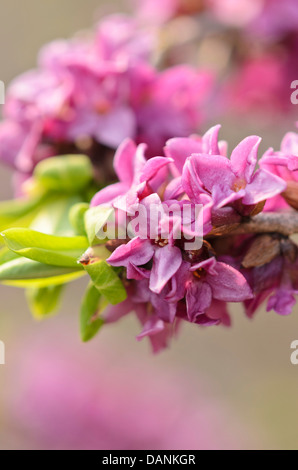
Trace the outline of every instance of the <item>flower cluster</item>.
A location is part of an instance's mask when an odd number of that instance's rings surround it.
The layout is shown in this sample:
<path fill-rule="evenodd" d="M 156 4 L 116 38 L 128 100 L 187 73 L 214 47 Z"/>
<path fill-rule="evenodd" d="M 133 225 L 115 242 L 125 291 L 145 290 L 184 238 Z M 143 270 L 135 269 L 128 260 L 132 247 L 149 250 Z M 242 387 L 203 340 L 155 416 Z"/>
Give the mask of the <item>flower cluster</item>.
<path fill-rule="evenodd" d="M 151 65 L 154 49 L 154 36 L 140 27 L 132 18 L 118 15 L 106 18 L 100 23 L 96 32 L 91 38 L 79 38 L 56 41 L 44 47 L 39 56 L 38 69 L 26 73 L 14 81 L 9 88 L 4 113 L 5 119 L 0 128 L 0 159 L 13 166 L 21 176 L 21 181 L 32 173 L 33 168 L 40 160 L 55 155 L 74 153 L 88 153 L 97 169 L 97 176 L 100 182 L 111 181 L 112 177 L 109 164 L 111 149 L 115 149 L 124 138 L 130 137 L 136 140 L 149 143 L 151 154 L 159 153 L 167 139 L 173 135 L 186 135 L 198 129 L 203 117 L 202 108 L 211 86 L 212 78 L 209 72 L 202 71 L 186 66 L 177 66 L 160 73 Z"/>
<path fill-rule="evenodd" d="M 203 0 L 199 1 L 187 0 L 166 0 L 162 5 L 156 0 L 143 0 L 139 3 L 139 15 L 145 24 L 161 24 L 160 32 L 166 49 L 163 53 L 163 58 L 167 64 L 179 63 L 186 60 L 192 63 L 209 63 L 218 73 L 217 116 L 229 112 L 234 114 L 262 113 L 263 117 L 279 120 L 282 114 L 291 112 L 292 108 L 289 98 L 289 85 L 297 78 L 298 70 L 297 66 L 298 38 L 297 32 L 298 20 L 298 5 L 296 0 L 286 0 L 282 2 L 275 0 Z M 277 109 L 279 113 L 273 114 Z M 180 34 L 175 34 L 178 29 Z"/>
<path fill-rule="evenodd" d="M 144 328 L 138 339 L 149 336 L 155 351 L 164 347 L 182 320 L 202 325 L 230 324 L 226 302 L 244 302 L 248 314 L 252 314 L 260 303 L 271 294 L 267 307 L 281 314 L 289 313 L 295 301 L 293 295 L 297 290 L 297 249 L 293 242 L 281 236 L 241 234 L 232 233 L 244 221 L 262 211 L 266 201 L 272 201 L 288 192 L 286 180 L 290 179 L 289 173 L 297 171 L 297 156 L 291 153 L 297 143 L 297 134 L 288 134 L 282 144 L 283 154 L 275 154 L 270 150 L 262 157 L 260 168 L 256 170 L 259 136 L 249 136 L 239 143 L 227 158 L 227 143 L 218 140 L 219 126 L 214 126 L 203 137 L 177 138 L 170 139 L 164 148 L 165 157 L 153 157 L 147 161 L 145 157 L 146 145 L 136 146 L 131 140 L 126 140 L 117 151 L 114 163 L 120 182 L 106 188 L 99 192 L 92 201 L 93 206 L 113 207 L 117 211 L 119 220 L 128 217 L 133 228 L 129 239 L 108 240 L 106 247 L 112 252 L 107 261 L 111 266 L 124 269 L 123 275 L 129 296 L 125 302 L 107 311 L 105 319 L 109 323 L 134 309 Z M 203 244 L 195 249 L 187 247 L 186 240 L 191 235 L 196 238 L 194 205 L 200 205 L 202 226 Z M 160 217 L 147 238 L 142 235 L 142 228 L 150 223 L 151 214 L 149 209 L 153 205 L 159 209 Z M 181 223 L 181 210 L 190 207 L 189 225 L 185 233 Z M 228 227 L 229 241 L 220 237 Z M 174 205 L 178 209 L 170 212 L 165 209 Z M 182 235 L 174 237 L 178 226 Z M 170 229 L 165 236 L 165 221 Z"/>

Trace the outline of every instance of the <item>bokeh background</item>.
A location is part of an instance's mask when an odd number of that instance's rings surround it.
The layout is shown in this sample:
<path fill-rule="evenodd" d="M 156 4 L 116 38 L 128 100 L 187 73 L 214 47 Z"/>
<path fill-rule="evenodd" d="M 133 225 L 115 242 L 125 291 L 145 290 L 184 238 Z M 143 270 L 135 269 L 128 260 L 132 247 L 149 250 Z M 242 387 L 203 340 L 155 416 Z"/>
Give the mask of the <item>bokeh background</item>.
<path fill-rule="evenodd" d="M 31 318 L 21 290 L 0 286 L 0 339 L 6 344 L 6 366 L 0 366 L 0 449 L 77 448 L 167 448 L 199 448 L 298 449 L 298 367 L 290 363 L 290 343 L 298 337 L 298 307 L 289 318 L 260 310 L 253 320 L 248 320 L 239 307 L 232 307 L 233 328 L 219 327 L 204 329 L 184 324 L 178 341 L 174 341 L 170 349 L 157 356 L 152 356 L 147 342 L 137 343 L 134 339 L 140 327 L 132 317 L 106 328 L 89 344 L 80 344 L 78 332 L 78 310 L 85 282 L 80 281 L 69 286 L 59 316 L 40 323 Z M 7 83 L 18 74 L 34 66 L 39 48 L 45 43 L 56 38 L 70 36 L 79 30 L 90 27 L 103 12 L 117 10 L 120 2 L 110 1 L 107 8 L 98 0 L 44 0 L 20 1 L 1 1 L 0 20 L 0 79 Z M 292 128 L 292 123 L 285 122 L 276 128 L 265 124 L 226 120 L 222 133 L 229 138 L 232 145 L 250 132 L 258 134 L 264 138 L 263 147 L 278 144 L 285 131 Z M 0 199 L 7 199 L 12 195 L 9 170 L 0 167 Z"/>

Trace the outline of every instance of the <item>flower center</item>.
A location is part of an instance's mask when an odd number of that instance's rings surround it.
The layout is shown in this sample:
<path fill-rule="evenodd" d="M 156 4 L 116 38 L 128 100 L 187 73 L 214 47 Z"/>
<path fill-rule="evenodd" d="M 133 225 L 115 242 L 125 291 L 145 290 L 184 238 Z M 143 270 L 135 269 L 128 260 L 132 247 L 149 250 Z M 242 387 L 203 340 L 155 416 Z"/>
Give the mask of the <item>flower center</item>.
<path fill-rule="evenodd" d="M 197 269 L 196 272 L 195 270 L 193 274 L 196 278 L 201 279 L 206 274 L 205 270 L 202 268 Z"/>
<path fill-rule="evenodd" d="M 155 244 L 159 246 L 159 247 L 163 247 L 167 245 L 168 243 L 168 239 L 160 238 L 162 237 L 157 237 L 155 240 Z"/>
<path fill-rule="evenodd" d="M 236 192 L 238 192 L 242 189 L 246 189 L 245 188 L 247 184 L 247 183 L 244 179 L 236 178 L 232 186 L 232 190 Z"/>

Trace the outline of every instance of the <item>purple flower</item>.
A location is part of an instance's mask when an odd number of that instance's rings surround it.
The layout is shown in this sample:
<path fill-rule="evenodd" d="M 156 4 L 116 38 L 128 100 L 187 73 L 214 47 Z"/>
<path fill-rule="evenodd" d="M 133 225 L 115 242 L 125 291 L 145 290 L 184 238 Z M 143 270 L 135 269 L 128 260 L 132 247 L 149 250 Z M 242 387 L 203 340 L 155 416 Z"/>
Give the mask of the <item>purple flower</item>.
<path fill-rule="evenodd" d="M 160 183 L 160 178 L 157 178 L 158 173 L 172 161 L 170 158 L 158 157 L 152 158 L 147 161 L 145 156 L 146 146 L 145 144 L 136 145 L 132 140 L 126 139 L 119 147 L 115 155 L 114 162 L 114 170 L 119 179 L 119 183 L 108 186 L 96 194 L 91 203 L 91 207 L 109 203 L 117 203 L 119 207 L 122 202 L 125 207 L 135 204 L 140 198 L 153 192 L 156 184 Z"/>
<path fill-rule="evenodd" d="M 235 241 L 235 253 L 225 252 L 223 258 L 217 255 L 218 244 L 210 237 L 194 247 L 188 245 L 186 241 L 209 235 L 214 226 L 227 225 L 241 221 L 241 215 L 248 215 L 257 208 L 259 204 L 285 190 L 286 184 L 280 177 L 264 169 L 255 170 L 260 139 L 255 136 L 246 137 L 233 151 L 229 160 L 226 156 L 226 142 L 218 142 L 219 126 L 215 126 L 202 136 L 169 139 L 165 147 L 165 157 L 154 157 L 146 161 L 144 144 L 137 146 L 130 140 L 125 141 L 117 151 L 114 165 L 120 181 L 100 191 L 92 201 L 92 206 L 109 204 L 118 213 L 120 222 L 129 222 L 126 236 L 121 240 L 110 241 L 107 246 L 112 253 L 106 262 L 121 269 L 126 280 L 129 297 L 128 303 L 113 307 L 107 314 L 108 321 L 114 321 L 134 309 L 144 329 L 137 339 L 149 336 L 155 352 L 166 346 L 182 320 L 201 325 L 230 324 L 226 302 L 245 302 L 252 309 L 265 299 L 264 294 L 265 288 L 259 283 L 260 291 L 256 290 L 251 280 L 252 270 L 242 270 L 240 261 L 242 237 Z M 280 310 L 280 297 L 272 296 L 269 305 Z M 285 304 L 290 308 L 294 297 L 290 294 Z M 284 293 L 286 283 L 282 282 L 280 292 Z M 187 209 L 187 225 L 182 214 Z M 195 224 L 199 220 L 203 223 L 200 228 Z M 195 211 L 200 203 L 200 213 Z M 291 164 L 295 165 L 295 159 L 291 158 Z"/>
<path fill-rule="evenodd" d="M 189 320 L 195 322 L 200 320 L 200 316 L 206 312 L 210 307 L 213 299 L 226 302 L 239 302 L 248 299 L 252 296 L 252 292 L 243 275 L 236 269 L 225 263 L 217 261 L 215 258 L 211 258 L 190 267 L 190 271 L 194 274 L 188 283 L 186 291 L 187 312 Z"/>
<path fill-rule="evenodd" d="M 266 210 L 277 210 L 289 208 L 289 204 L 297 209 L 298 207 L 298 133 L 290 132 L 285 135 L 282 141 L 280 151 L 276 152 L 271 148 L 263 155 L 260 161 L 260 167 L 266 171 L 283 179 L 286 183 L 286 190 L 282 195 L 278 195 L 266 204 Z"/>
<path fill-rule="evenodd" d="M 202 194 L 210 195 L 213 201 L 215 210 L 228 206 L 232 206 L 239 212 L 245 214 L 250 212 L 251 208 L 259 203 L 280 193 L 285 189 L 285 183 L 278 177 L 262 169 L 255 170 L 257 162 L 257 150 L 260 142 L 260 138 L 256 136 L 250 136 L 241 141 L 236 148 L 232 151 L 230 159 L 224 156 L 220 155 L 219 151 L 210 153 L 193 153 L 186 161 L 183 169 L 182 180 L 182 186 L 189 198 L 195 202 L 199 201 Z"/>
<path fill-rule="evenodd" d="M 255 296 L 253 300 L 246 300 L 245 304 L 247 315 L 252 316 L 261 303 L 268 299 L 267 307 L 267 311 L 273 310 L 280 315 L 284 316 L 291 314 L 293 308 L 296 303 L 295 295 L 298 295 L 298 260 L 296 255 L 296 260 L 289 259 L 285 256 L 278 256 L 269 263 L 262 266 L 253 268 L 247 275 L 249 281 L 252 287 Z"/>

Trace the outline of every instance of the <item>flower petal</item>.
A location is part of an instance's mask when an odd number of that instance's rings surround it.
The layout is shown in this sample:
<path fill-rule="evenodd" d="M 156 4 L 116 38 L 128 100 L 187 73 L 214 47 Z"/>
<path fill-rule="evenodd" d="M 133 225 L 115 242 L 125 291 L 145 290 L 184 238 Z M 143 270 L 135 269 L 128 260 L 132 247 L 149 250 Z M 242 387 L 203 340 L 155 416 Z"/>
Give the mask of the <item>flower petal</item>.
<path fill-rule="evenodd" d="M 252 298 L 252 291 L 243 275 L 236 269 L 229 265 L 222 262 L 216 262 L 216 270 L 217 274 L 214 274 L 209 271 L 207 275 L 206 280 L 212 288 L 213 297 L 219 300 L 231 302 L 238 302 L 242 301 L 246 299 Z"/>
<path fill-rule="evenodd" d="M 207 191 L 212 194 L 215 187 L 221 187 L 223 191 L 226 187 L 230 190 L 235 180 L 235 176 L 231 169 L 231 164 L 228 158 L 218 155 L 194 154 L 187 160 L 182 177 L 182 181 L 185 189 L 193 188 L 193 190 L 190 194 L 186 191 L 189 197 L 191 198 L 193 193 L 197 197 L 198 192 L 202 193 Z"/>
<path fill-rule="evenodd" d="M 172 158 L 176 167 L 178 171 L 178 175 L 182 173 L 185 162 L 188 157 L 195 153 L 200 153 L 203 151 L 202 146 L 202 141 L 199 137 L 197 138 L 173 138 L 167 141 L 164 151 L 166 156 Z"/>
<path fill-rule="evenodd" d="M 220 150 L 218 144 L 218 134 L 221 127 L 221 125 L 216 125 L 211 128 L 206 132 L 202 138 L 202 153 L 204 153 L 212 155 L 221 155 Z M 201 153 L 199 152 L 192 152 L 195 153 Z"/>
<path fill-rule="evenodd" d="M 163 288 L 180 267 L 182 262 L 182 258 L 181 251 L 176 247 L 168 245 L 164 247 L 156 250 L 154 257 L 150 280 L 150 290 L 156 293 L 160 293 Z"/>
<path fill-rule="evenodd" d="M 113 266 L 123 266 L 127 267 L 131 263 L 137 266 L 143 265 L 150 261 L 153 256 L 154 252 L 154 248 L 149 240 L 143 240 L 137 237 L 128 242 L 127 244 L 124 244 L 118 247 L 107 260 L 108 263 Z"/>
<path fill-rule="evenodd" d="M 259 145 L 261 141 L 261 138 L 257 136 L 249 136 L 240 142 L 235 148 L 232 153 L 230 158 L 233 171 L 239 178 L 242 178 L 246 181 L 250 182 L 256 166 L 257 160 L 257 154 Z"/>
<path fill-rule="evenodd" d="M 287 186 L 285 182 L 277 176 L 268 172 L 267 170 L 259 169 L 254 175 L 250 184 L 247 185 L 246 189 L 246 193 L 243 199 L 243 203 L 248 205 L 257 204 L 257 203 L 273 197 L 279 194 L 285 190 Z"/>
<path fill-rule="evenodd" d="M 119 180 L 123 182 L 129 186 L 132 184 L 134 174 L 133 165 L 137 147 L 135 143 L 130 139 L 125 139 L 120 145 L 115 154 L 114 161 L 114 168 Z"/>
<path fill-rule="evenodd" d="M 296 300 L 293 294 L 290 290 L 281 288 L 276 291 L 276 293 L 269 298 L 267 306 L 267 311 L 273 310 L 280 315 L 285 316 L 291 314 L 293 308 L 296 303 Z"/>
<path fill-rule="evenodd" d="M 207 282 L 194 281 L 189 283 L 186 294 L 187 314 L 189 321 L 194 322 L 198 316 L 204 314 L 211 304 L 212 298 L 212 292 L 211 288 Z"/>
<path fill-rule="evenodd" d="M 99 206 L 99 205 L 107 203 L 112 203 L 114 199 L 121 195 L 125 194 L 128 188 L 127 187 L 125 183 L 117 183 L 110 185 L 100 191 L 95 195 L 91 201 L 91 207 Z"/>

